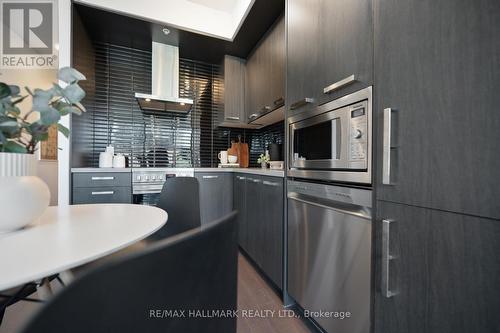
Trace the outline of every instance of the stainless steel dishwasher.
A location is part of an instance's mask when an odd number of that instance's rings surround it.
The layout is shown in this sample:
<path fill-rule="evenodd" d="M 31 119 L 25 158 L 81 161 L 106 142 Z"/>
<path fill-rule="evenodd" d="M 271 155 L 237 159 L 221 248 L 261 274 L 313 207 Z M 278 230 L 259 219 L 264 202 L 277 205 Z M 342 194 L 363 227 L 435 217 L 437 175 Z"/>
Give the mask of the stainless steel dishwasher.
<path fill-rule="evenodd" d="M 305 311 L 309 318 L 313 319 L 327 332 L 369 333 L 370 321 L 371 236 L 371 218 L 372 194 L 370 190 L 295 181 L 288 181 L 288 292 Z M 350 316 L 346 317 L 348 311 Z"/>

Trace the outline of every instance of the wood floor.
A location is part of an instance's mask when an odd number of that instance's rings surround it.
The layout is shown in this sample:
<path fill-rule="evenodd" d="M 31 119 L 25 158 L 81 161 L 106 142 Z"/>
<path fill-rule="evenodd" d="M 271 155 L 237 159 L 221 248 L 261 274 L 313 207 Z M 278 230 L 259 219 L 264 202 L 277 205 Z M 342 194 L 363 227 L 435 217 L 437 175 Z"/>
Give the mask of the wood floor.
<path fill-rule="evenodd" d="M 279 312 L 284 310 L 281 299 L 268 285 L 252 266 L 244 256 L 240 254 L 238 265 L 238 302 L 239 316 L 237 324 L 237 333 L 276 333 L 280 332 L 287 333 L 307 333 L 311 332 L 300 318 L 286 317 L 279 317 Z M 243 310 L 257 310 L 252 314 L 264 313 L 266 309 L 270 311 L 266 311 L 268 315 L 264 317 L 255 317 L 251 318 L 242 316 Z M 270 315 L 273 310 L 275 315 Z M 250 316 L 250 311 L 246 313 Z"/>

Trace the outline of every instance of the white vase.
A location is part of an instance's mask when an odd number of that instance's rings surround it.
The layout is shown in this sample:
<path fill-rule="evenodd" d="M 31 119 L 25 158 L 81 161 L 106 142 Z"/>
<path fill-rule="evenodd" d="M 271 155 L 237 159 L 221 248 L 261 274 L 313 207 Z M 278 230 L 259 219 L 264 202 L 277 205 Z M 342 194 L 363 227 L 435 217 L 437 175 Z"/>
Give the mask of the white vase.
<path fill-rule="evenodd" d="M 0 233 L 6 233 L 23 227 L 32 222 L 42 214 L 49 205 L 50 197 L 50 192 L 48 186 L 40 178 L 36 177 L 36 161 L 34 155 L 28 154 L 4 153 L 0 151 Z"/>

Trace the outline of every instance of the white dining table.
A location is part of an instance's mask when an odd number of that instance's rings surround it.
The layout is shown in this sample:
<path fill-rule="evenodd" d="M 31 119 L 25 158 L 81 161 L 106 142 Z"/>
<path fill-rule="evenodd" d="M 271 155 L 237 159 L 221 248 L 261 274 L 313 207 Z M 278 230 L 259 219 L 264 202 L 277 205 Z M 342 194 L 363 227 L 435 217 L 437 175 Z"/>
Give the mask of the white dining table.
<path fill-rule="evenodd" d="M 126 204 L 90 204 L 86 205 L 56 206 L 47 208 L 41 217 L 23 229 L 0 235 L 0 291 L 38 280 L 77 267 L 118 251 L 143 239 L 152 234 L 167 223 L 168 215 L 164 210 L 150 206 Z"/>

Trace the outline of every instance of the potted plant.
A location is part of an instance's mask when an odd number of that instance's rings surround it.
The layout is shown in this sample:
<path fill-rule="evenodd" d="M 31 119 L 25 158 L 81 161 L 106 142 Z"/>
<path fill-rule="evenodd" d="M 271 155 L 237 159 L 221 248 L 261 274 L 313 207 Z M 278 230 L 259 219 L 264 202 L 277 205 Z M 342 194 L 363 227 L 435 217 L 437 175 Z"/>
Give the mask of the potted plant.
<path fill-rule="evenodd" d="M 261 164 L 261 168 L 266 169 L 267 167 L 268 162 L 269 164 L 270 159 L 269 155 L 265 154 L 260 154 L 259 159 L 258 157 L 257 163 Z"/>
<path fill-rule="evenodd" d="M 36 176 L 36 161 L 34 155 L 39 142 L 48 140 L 48 131 L 51 126 L 57 126 L 59 132 L 68 137 L 70 130 L 58 123 L 61 117 L 71 113 L 79 115 L 86 110 L 80 102 L 85 95 L 84 90 L 78 85 L 78 81 L 85 80 L 85 76 L 76 70 L 68 67 L 59 70 L 58 79 L 68 84 L 64 88 L 54 83 L 52 87 L 46 90 L 25 88 L 27 94 L 21 95 L 20 87 L 0 82 L 0 211 L 2 211 L 2 218 L 0 222 L 0 233 L 10 231 L 21 227 L 31 222 L 44 212 L 49 203 L 50 193 L 46 184 Z M 32 98 L 32 108 L 27 112 L 23 114 L 17 105 L 28 98 Z"/>

